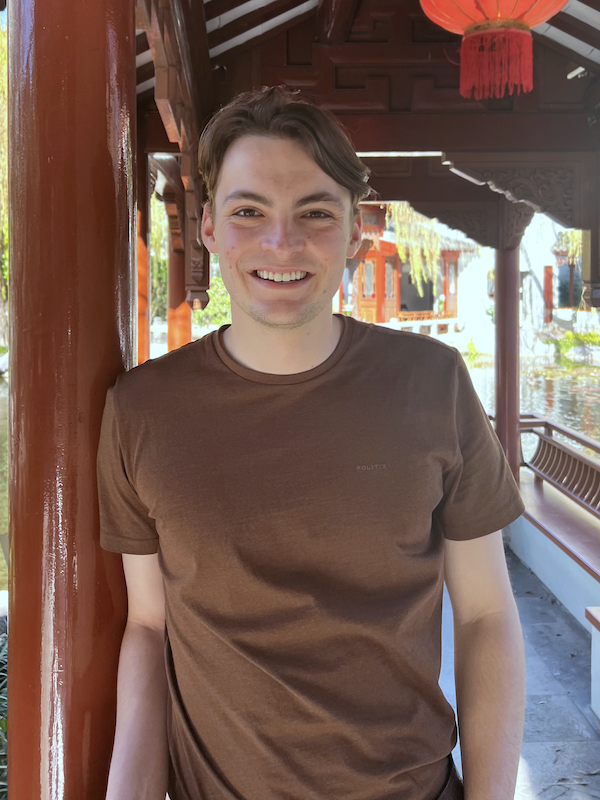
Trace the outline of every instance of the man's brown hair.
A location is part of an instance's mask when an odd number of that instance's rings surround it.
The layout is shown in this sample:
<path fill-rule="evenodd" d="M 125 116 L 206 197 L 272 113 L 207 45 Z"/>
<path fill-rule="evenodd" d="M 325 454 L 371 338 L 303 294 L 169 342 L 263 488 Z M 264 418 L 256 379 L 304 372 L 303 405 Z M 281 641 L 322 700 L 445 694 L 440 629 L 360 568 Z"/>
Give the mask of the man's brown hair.
<path fill-rule="evenodd" d="M 354 213 L 358 212 L 358 204 L 372 193 L 368 184 L 369 170 L 358 157 L 347 135 L 334 115 L 300 99 L 298 95 L 282 87 L 267 87 L 240 94 L 216 113 L 205 128 L 200 138 L 198 160 L 198 166 L 206 187 L 209 201 L 212 206 L 225 154 L 231 145 L 242 136 L 264 136 L 289 139 L 298 143 L 325 173 L 350 192 Z"/>

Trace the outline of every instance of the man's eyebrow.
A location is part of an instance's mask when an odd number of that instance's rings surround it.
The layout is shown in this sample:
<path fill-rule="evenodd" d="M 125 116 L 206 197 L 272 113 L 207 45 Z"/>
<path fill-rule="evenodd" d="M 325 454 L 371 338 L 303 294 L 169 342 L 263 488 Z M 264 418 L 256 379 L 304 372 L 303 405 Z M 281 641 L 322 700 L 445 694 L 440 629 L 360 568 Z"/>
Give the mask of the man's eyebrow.
<path fill-rule="evenodd" d="M 268 198 L 250 190 L 240 189 L 241 190 L 236 190 L 228 194 L 224 199 L 224 204 L 236 200 L 244 200 L 268 206 L 272 206 L 274 204 Z"/>
<path fill-rule="evenodd" d="M 300 198 L 295 203 L 295 207 L 297 208 L 316 203 L 324 202 L 333 204 L 342 210 L 344 209 L 344 202 L 337 196 L 327 191 L 322 191 L 310 194 Z M 231 191 L 224 199 L 223 204 L 240 200 L 261 204 L 270 207 L 274 205 L 273 201 L 266 197 L 250 190 L 242 189 Z"/>
<path fill-rule="evenodd" d="M 342 210 L 344 210 L 344 203 L 338 196 L 326 191 L 322 191 L 311 194 L 301 198 L 295 203 L 296 207 L 299 207 L 316 203 L 324 202 L 334 204 Z"/>

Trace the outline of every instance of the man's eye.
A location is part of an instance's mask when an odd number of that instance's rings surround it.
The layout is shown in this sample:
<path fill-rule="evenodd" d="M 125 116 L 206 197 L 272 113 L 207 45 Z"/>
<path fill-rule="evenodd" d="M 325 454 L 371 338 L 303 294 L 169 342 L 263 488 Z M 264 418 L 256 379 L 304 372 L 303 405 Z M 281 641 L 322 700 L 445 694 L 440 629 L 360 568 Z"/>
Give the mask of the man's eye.
<path fill-rule="evenodd" d="M 312 210 L 308 212 L 304 215 L 314 219 L 328 219 L 331 215 L 326 212 L 319 210 Z"/>
<path fill-rule="evenodd" d="M 244 208 L 234 212 L 234 216 L 244 217 L 249 218 L 257 216 L 260 216 L 259 212 L 255 209 L 249 208 Z"/>

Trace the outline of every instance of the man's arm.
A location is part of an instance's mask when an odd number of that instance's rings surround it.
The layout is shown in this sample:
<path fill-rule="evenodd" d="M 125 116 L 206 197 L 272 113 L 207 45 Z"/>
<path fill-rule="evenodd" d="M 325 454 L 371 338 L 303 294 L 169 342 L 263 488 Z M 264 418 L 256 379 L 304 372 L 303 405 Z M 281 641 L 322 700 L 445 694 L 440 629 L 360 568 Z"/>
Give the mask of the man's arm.
<path fill-rule="evenodd" d="M 465 794 L 465 800 L 513 800 L 522 739 L 525 698 L 525 664 L 523 640 L 519 618 L 507 571 L 501 531 L 478 538 L 464 541 L 445 540 L 445 578 L 453 608 L 457 705 Z"/>
<path fill-rule="evenodd" d="M 123 561 L 128 593 L 128 619 L 121 647 L 118 676 L 116 733 L 111 763 L 106 800 L 165 800 L 168 774 L 167 709 L 167 683 L 164 659 L 164 632 L 165 618 L 163 584 L 157 555 L 124 555 Z"/>

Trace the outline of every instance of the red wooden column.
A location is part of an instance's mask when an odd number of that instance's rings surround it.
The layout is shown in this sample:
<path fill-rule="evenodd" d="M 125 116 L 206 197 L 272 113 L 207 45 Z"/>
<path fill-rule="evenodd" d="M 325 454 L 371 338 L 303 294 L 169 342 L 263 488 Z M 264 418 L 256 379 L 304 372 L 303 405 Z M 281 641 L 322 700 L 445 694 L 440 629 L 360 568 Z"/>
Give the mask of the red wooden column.
<path fill-rule="evenodd" d="M 385 258 L 379 254 L 376 256 L 375 277 L 375 299 L 376 303 L 375 318 L 375 322 L 380 323 L 385 322 L 385 294 L 386 290 L 385 269 Z"/>
<path fill-rule="evenodd" d="M 187 293 L 185 283 L 185 254 L 183 250 L 174 249 L 171 237 L 169 237 L 168 284 L 168 310 L 167 314 L 168 328 L 167 340 L 169 352 L 191 341 L 191 309 L 186 300 Z"/>
<path fill-rule="evenodd" d="M 554 301 L 553 278 L 553 266 L 544 266 L 544 273 L 543 294 L 544 302 L 544 323 L 548 323 L 552 322 L 553 316 Z"/>
<path fill-rule="evenodd" d="M 148 159 L 143 147 L 138 144 L 137 155 L 137 358 L 139 365 L 149 359 L 150 355 L 150 292 L 149 217 L 150 201 Z M 138 136 L 138 143 L 142 139 Z"/>
<path fill-rule="evenodd" d="M 520 415 L 519 308 L 519 290 L 520 286 L 519 263 L 519 249 L 496 250 L 495 281 L 496 361 L 496 432 L 504 449 L 513 474 L 518 480 L 520 459 L 520 447 L 519 424 Z"/>
<path fill-rule="evenodd" d="M 396 259 L 396 265 L 394 271 L 394 285 L 395 307 L 395 315 L 397 319 L 401 311 L 401 276 L 402 266 L 399 261 L 399 259 Z"/>
<path fill-rule="evenodd" d="M 118 373 L 132 364 L 132 247 L 135 235 L 133 180 L 135 97 L 135 48 L 134 3 L 121 0 L 22 0 L 9 4 L 10 134 L 11 160 L 10 228 L 11 246 L 11 530 L 9 708 L 9 796 L 15 800 L 100 800 L 104 797 L 114 724 L 115 674 L 126 609 L 120 556 L 99 549 L 94 460 L 106 390 Z"/>

